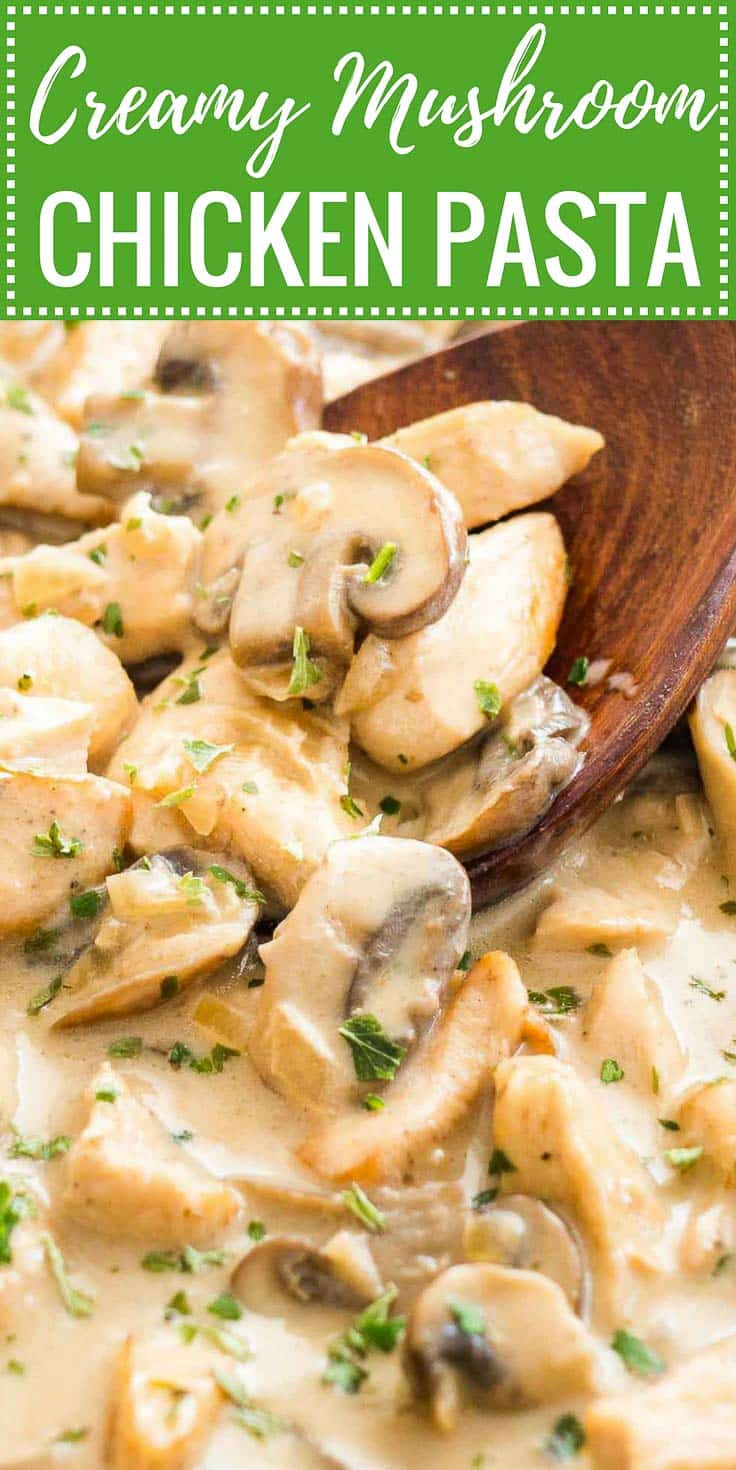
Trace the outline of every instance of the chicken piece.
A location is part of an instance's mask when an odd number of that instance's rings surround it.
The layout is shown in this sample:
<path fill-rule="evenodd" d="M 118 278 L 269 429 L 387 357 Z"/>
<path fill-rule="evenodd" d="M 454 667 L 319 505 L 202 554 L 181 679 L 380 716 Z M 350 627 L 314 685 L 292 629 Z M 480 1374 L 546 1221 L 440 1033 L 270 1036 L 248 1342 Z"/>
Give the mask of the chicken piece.
<path fill-rule="evenodd" d="M 33 367 L 32 380 L 37 390 L 47 398 L 59 415 L 78 429 L 86 420 L 85 403 L 91 394 L 123 392 L 134 392 L 152 377 L 158 352 L 169 325 L 156 321 L 81 321 L 67 323 L 54 351 L 49 353 Z"/>
<path fill-rule="evenodd" d="M 570 1307 L 560 1286 L 539 1273 L 483 1263 L 454 1265 L 429 1284 L 415 1302 L 408 1320 L 403 1360 L 416 1397 L 429 1400 L 436 1428 L 450 1432 L 457 1426 L 464 1393 L 482 1409 L 503 1410 L 556 1401 L 577 1394 L 589 1394 L 601 1381 L 594 1339 Z"/>
<path fill-rule="evenodd" d="M 119 661 L 90 630 L 75 620 L 60 616 L 28 619 L 0 633 L 0 687 L 21 688 L 30 700 L 52 695 L 61 701 L 79 702 L 89 707 L 92 719 L 89 747 L 89 758 L 92 769 L 101 769 L 122 737 L 133 723 L 138 707 L 135 691 Z"/>
<path fill-rule="evenodd" d="M 656 908 L 638 893 L 622 898 L 593 886 L 581 885 L 559 895 L 540 915 L 533 938 L 533 948 L 541 950 L 583 951 L 593 944 L 604 943 L 611 948 L 626 947 L 659 941 L 672 932 L 675 924 L 674 916 L 664 908 Z"/>
<path fill-rule="evenodd" d="M 689 1090 L 680 1106 L 679 1119 L 683 1136 L 676 1141 L 687 1146 L 700 1146 L 705 1157 L 718 1173 L 722 1185 L 736 1187 L 736 1082 L 726 1078 L 718 1078 Z"/>
<path fill-rule="evenodd" d="M 0 505 L 5 525 L 32 526 L 41 535 L 52 533 L 55 540 L 76 534 L 84 524 L 101 524 L 111 517 L 112 505 L 107 498 L 95 493 L 80 493 L 76 487 L 74 469 L 77 451 L 77 439 L 72 429 L 55 415 L 44 401 L 20 382 L 10 369 L 0 365 Z"/>
<path fill-rule="evenodd" d="M 120 1351 L 113 1387 L 106 1464 L 113 1470 L 193 1470 L 217 1415 L 222 1399 L 222 1394 L 211 1371 L 211 1351 L 198 1340 L 185 1344 L 173 1328 L 165 1328 L 145 1336 L 128 1336 Z"/>
<path fill-rule="evenodd" d="M 476 528 L 553 495 L 567 479 L 585 469 L 593 455 L 603 447 L 604 440 L 598 432 L 540 412 L 526 402 L 482 401 L 463 406 L 408 425 L 382 441 L 426 465 L 458 497 L 468 529 Z"/>
<path fill-rule="evenodd" d="M 391 1183 L 407 1178 L 420 1160 L 462 1120 L 502 1059 L 510 1057 L 520 1043 L 528 1000 L 513 959 L 499 951 L 486 955 L 473 968 L 440 1019 L 386 1091 L 384 1108 L 380 1112 L 352 1111 L 305 1140 L 298 1151 L 302 1161 L 327 1180 Z"/>
<path fill-rule="evenodd" d="M 6 558 L 0 565 L 0 572 L 10 575 L 17 612 L 28 616 L 51 608 L 94 629 L 123 662 L 134 663 L 164 652 L 181 649 L 189 637 L 196 561 L 202 535 L 187 517 L 162 516 L 151 508 L 149 497 L 141 493 L 127 504 L 123 520 L 61 547 L 42 545 L 17 558 Z"/>
<path fill-rule="evenodd" d="M 728 875 L 732 882 L 736 882 L 736 726 L 736 669 L 724 668 L 716 671 L 702 686 L 690 714 L 690 727 L 701 776 L 718 834 L 723 844 Z"/>
<path fill-rule="evenodd" d="M 0 772 L 0 839 L 4 856 L 0 877 L 0 935 L 32 929 L 73 894 L 97 883 L 115 867 L 115 853 L 125 846 L 131 815 L 129 792 L 120 785 L 93 775 L 43 775 Z"/>
<path fill-rule="evenodd" d="M 89 425 L 80 445 L 78 480 L 80 487 L 120 499 L 141 486 L 161 493 L 174 507 L 202 516 L 246 495 L 250 480 L 270 458 L 281 451 L 291 435 L 318 425 L 322 402 L 320 366 L 310 339 L 299 327 L 276 322 L 196 322 L 170 327 L 163 341 L 154 374 L 155 391 L 135 395 L 95 396 L 85 406 Z"/>
<path fill-rule="evenodd" d="M 258 914 L 258 897 L 247 869 L 237 861 L 228 869 L 216 861 L 220 855 L 182 847 L 155 856 L 106 880 L 110 911 L 102 920 L 92 943 L 80 954 L 65 977 L 63 1002 L 54 1014 L 54 1025 L 64 1027 L 146 1010 L 220 967 L 243 949 Z"/>
<path fill-rule="evenodd" d="M 571 1209 L 598 1261 L 593 1284 L 605 1311 L 625 1312 L 637 1274 L 663 1269 L 662 1240 L 664 1214 L 653 1183 L 639 1159 L 619 1140 L 573 1068 L 551 1056 L 522 1056 L 500 1065 L 495 1074 L 496 1098 L 493 1122 L 493 1141 L 513 1167 L 501 1177 L 507 1192 L 531 1194 Z"/>
<path fill-rule="evenodd" d="M 583 1416 L 587 1452 L 594 1470 L 736 1470 L 736 1336 L 729 1336 L 680 1363 L 676 1368 L 651 1386 L 596 1400 Z"/>
<path fill-rule="evenodd" d="M 112 776 L 125 780 L 126 766 L 135 770 L 133 847 L 144 852 L 152 834 L 151 817 L 164 817 L 168 840 L 180 841 L 185 830 L 214 848 L 239 854 L 253 870 L 258 886 L 268 888 L 285 907 L 291 907 L 332 840 L 354 834 L 359 825 L 342 807 L 348 751 L 347 724 L 331 715 L 273 703 L 251 694 L 226 649 L 201 663 L 189 659 L 143 703 L 141 716 L 131 736 L 120 746 L 109 769 Z M 183 743 L 187 738 L 227 748 L 206 770 L 194 770 Z M 154 804 L 174 797 L 173 806 L 160 808 Z M 174 836 L 169 819 L 177 817 Z"/>
<path fill-rule="evenodd" d="M 93 1077 L 85 1096 L 89 1119 L 64 1160 L 64 1208 L 73 1220 L 105 1235 L 134 1239 L 163 1247 L 204 1246 L 217 1239 L 238 1215 L 239 1199 L 232 1189 L 212 1175 L 175 1143 L 160 1122 L 133 1096 L 123 1078 L 106 1062 Z"/>
<path fill-rule="evenodd" d="M 84 774 L 87 769 L 87 758 L 95 711 L 88 705 L 72 700 L 49 698 L 30 698 L 26 694 L 0 687 L 0 768 L 6 771 L 24 771 L 36 774 Z"/>
<path fill-rule="evenodd" d="M 567 591 L 564 544 L 556 521 L 549 513 L 520 516 L 469 539 L 470 561 L 458 592 L 444 616 L 419 632 L 389 641 L 370 633 L 355 656 L 337 702 L 337 712 L 350 716 L 354 738 L 377 763 L 398 774 L 415 770 L 455 749 L 487 725 L 487 695 L 506 704 L 537 678 L 553 649 Z"/>
<path fill-rule="evenodd" d="M 265 982 L 258 995 L 249 1052 L 264 1080 L 299 1105 L 322 1111 L 359 1101 L 363 1092 L 341 1025 L 366 1013 L 376 1018 L 386 1034 L 405 1050 L 415 1044 L 445 1001 L 449 984 L 466 946 L 470 916 L 470 890 L 465 872 L 451 855 L 430 844 L 372 834 L 332 845 L 304 888 L 294 908 L 260 952 L 266 968 Z"/>
<path fill-rule="evenodd" d="M 583 1032 L 590 1048 L 600 1059 L 615 1057 L 630 1083 L 645 1093 L 650 1090 L 653 1070 L 659 1079 L 660 1091 L 669 1092 L 681 1078 L 685 1063 L 685 1056 L 674 1028 L 665 1011 L 662 995 L 655 981 L 646 975 L 635 950 L 626 948 L 610 961 L 597 981 L 584 1015 Z"/>

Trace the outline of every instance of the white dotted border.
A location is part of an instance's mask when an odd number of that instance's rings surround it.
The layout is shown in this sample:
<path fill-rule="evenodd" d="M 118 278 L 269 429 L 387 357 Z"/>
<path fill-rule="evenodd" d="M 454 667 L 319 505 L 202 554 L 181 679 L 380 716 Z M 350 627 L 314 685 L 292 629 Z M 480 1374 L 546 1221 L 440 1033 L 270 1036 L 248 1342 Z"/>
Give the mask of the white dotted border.
<path fill-rule="evenodd" d="M 211 5 L 103 4 L 7 5 L 5 23 L 5 105 L 6 139 L 5 187 L 5 293 L 7 317 L 17 317 L 15 259 L 16 213 L 16 16 L 95 16 L 211 16 L 384 16 L 586 16 L 713 16 L 719 16 L 719 307 L 691 305 L 679 306 L 519 306 L 458 307 L 453 305 L 382 307 L 281 306 L 271 307 L 227 306 L 23 307 L 19 313 L 25 318 L 158 318 L 197 317 L 323 319 L 338 318 L 459 318 L 463 319 L 669 317 L 728 317 L 730 240 L 729 227 L 729 26 L 727 5 L 532 4 L 523 5 L 487 4 L 316 5 L 308 4 Z"/>

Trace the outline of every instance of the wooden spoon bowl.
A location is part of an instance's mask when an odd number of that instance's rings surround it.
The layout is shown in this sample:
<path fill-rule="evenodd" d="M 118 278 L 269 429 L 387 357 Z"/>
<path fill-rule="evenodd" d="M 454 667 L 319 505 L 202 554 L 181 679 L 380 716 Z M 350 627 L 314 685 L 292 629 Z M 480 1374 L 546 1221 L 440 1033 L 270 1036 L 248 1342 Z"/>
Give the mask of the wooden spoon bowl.
<path fill-rule="evenodd" d="M 466 862 L 477 907 L 495 900 L 526 884 L 611 803 L 656 749 L 687 706 L 736 623 L 736 322 L 686 323 L 526 323 L 510 331 L 479 337 L 363 385 L 327 407 L 324 426 L 334 431 L 359 429 L 376 439 L 414 420 L 483 398 L 527 400 L 542 410 L 601 430 L 607 447 L 549 502 L 564 532 L 573 581 L 549 674 L 565 685 L 574 658 L 611 659 L 611 672 L 631 675 L 633 694 L 611 691 L 605 682 L 571 691 L 591 717 L 582 768 L 530 831 Z"/>

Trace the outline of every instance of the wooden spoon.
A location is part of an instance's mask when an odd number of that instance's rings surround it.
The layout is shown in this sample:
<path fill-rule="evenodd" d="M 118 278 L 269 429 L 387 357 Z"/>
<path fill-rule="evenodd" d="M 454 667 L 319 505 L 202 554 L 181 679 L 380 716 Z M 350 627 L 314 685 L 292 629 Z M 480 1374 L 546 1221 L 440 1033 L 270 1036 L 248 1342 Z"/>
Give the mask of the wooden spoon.
<path fill-rule="evenodd" d="M 374 439 L 431 414 L 483 398 L 526 400 L 543 410 L 599 429 L 608 442 L 585 473 L 565 485 L 551 503 L 565 535 L 573 579 L 556 650 L 547 672 L 564 685 L 574 658 L 611 659 L 611 672 L 630 674 L 634 692 L 628 697 L 601 684 L 570 690 L 590 714 L 591 724 L 583 767 L 530 831 L 466 862 L 477 906 L 496 900 L 528 882 L 603 811 L 646 762 L 685 709 L 736 624 L 736 322 L 526 323 L 506 332 L 479 337 L 364 385 L 328 406 L 324 423 L 331 430 L 360 429 Z"/>

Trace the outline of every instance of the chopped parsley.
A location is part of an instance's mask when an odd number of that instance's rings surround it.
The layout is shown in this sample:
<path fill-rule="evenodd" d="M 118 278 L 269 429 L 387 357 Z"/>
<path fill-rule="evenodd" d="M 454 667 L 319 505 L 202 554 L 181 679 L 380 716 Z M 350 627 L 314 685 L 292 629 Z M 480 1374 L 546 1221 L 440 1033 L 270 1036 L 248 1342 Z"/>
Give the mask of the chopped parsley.
<path fill-rule="evenodd" d="M 115 1089 L 100 1089 L 95 1092 L 95 1100 L 109 1104 L 114 1104 L 117 1100 L 118 1094 Z"/>
<path fill-rule="evenodd" d="M 370 1093 L 365 1095 L 362 1099 L 362 1107 L 368 1111 L 381 1111 L 385 1106 L 385 1100 L 377 1094 Z"/>
<path fill-rule="evenodd" d="M 643 1341 L 625 1329 L 618 1329 L 614 1335 L 611 1345 L 630 1372 L 644 1376 L 662 1373 L 666 1366 L 663 1359 Z"/>
<path fill-rule="evenodd" d="M 8 1151 L 10 1158 L 25 1157 L 35 1160 L 47 1162 L 68 1152 L 71 1145 L 71 1138 L 66 1135 L 58 1135 L 46 1141 L 36 1138 L 16 1135 Z"/>
<path fill-rule="evenodd" d="M 72 895 L 69 900 L 69 906 L 72 917 L 80 919 L 91 919 L 97 917 L 106 900 L 106 892 L 104 888 L 93 888 L 76 895 Z"/>
<path fill-rule="evenodd" d="M 34 855 L 47 858 L 70 859 L 76 857 L 83 849 L 83 843 L 77 837 L 67 837 L 61 830 L 57 821 L 52 821 L 47 834 L 36 834 L 33 839 L 32 850 Z"/>
<path fill-rule="evenodd" d="M 549 988 L 546 992 L 539 992 L 531 990 L 528 993 L 530 1002 L 548 1014 L 555 1015 L 567 1014 L 578 1009 L 582 1003 L 581 998 L 573 987 L 563 985 Z"/>
<path fill-rule="evenodd" d="M 500 692 L 496 684 L 478 678 L 473 685 L 477 703 L 480 710 L 488 720 L 495 719 L 500 712 L 502 705 L 502 700 Z"/>
<path fill-rule="evenodd" d="M 673 1132 L 680 1131 L 680 1124 L 672 1119 L 659 1117 L 658 1121 L 661 1127 L 667 1131 L 671 1131 Z"/>
<path fill-rule="evenodd" d="M 727 915 L 731 916 L 736 915 L 736 900 L 730 899 L 720 904 L 719 907 L 720 911 Z"/>
<path fill-rule="evenodd" d="M 357 1183 L 353 1183 L 349 1188 L 341 1192 L 343 1202 L 360 1223 L 372 1233 L 381 1233 L 384 1227 L 384 1217 L 380 1210 L 376 1207 Z"/>
<path fill-rule="evenodd" d="M 133 1035 L 119 1037 L 109 1045 L 107 1051 L 108 1056 L 114 1058 L 130 1059 L 140 1055 L 143 1047 L 142 1037 Z"/>
<path fill-rule="evenodd" d="M 225 511 L 232 514 L 238 509 L 241 503 L 241 497 L 237 494 L 233 494 L 225 504 Z"/>
<path fill-rule="evenodd" d="M 481 1336 L 485 1334 L 486 1324 L 483 1312 L 473 1303 L 463 1301 L 457 1298 L 450 1297 L 447 1303 L 448 1309 L 455 1323 L 464 1334 L 472 1336 Z"/>
<path fill-rule="evenodd" d="M 249 1222 L 247 1229 L 249 1239 L 257 1243 L 263 1240 L 266 1234 L 266 1228 L 262 1221 L 254 1219 Z"/>
<path fill-rule="evenodd" d="M 207 1311 L 212 1315 L 226 1321 L 236 1321 L 241 1319 L 243 1315 L 243 1310 L 241 1305 L 231 1294 L 223 1292 L 208 1304 Z"/>
<path fill-rule="evenodd" d="M 352 1346 L 364 1355 L 371 1347 L 383 1353 L 389 1353 L 394 1349 L 406 1327 L 406 1318 L 402 1315 L 390 1316 L 391 1308 L 398 1294 L 396 1287 L 392 1286 L 382 1295 L 367 1306 L 354 1321 L 348 1334 Z"/>
<path fill-rule="evenodd" d="M 348 1044 L 351 1050 L 357 1078 L 361 1081 L 381 1080 L 389 1081 L 394 1078 L 407 1050 L 388 1036 L 375 1016 L 368 1014 L 361 1014 L 349 1018 L 339 1028 L 339 1034 Z"/>
<path fill-rule="evenodd" d="M 160 994 L 162 999 L 171 999 L 179 993 L 179 978 L 175 975 L 170 975 L 163 978 L 160 985 Z"/>
<path fill-rule="evenodd" d="M 6 394 L 6 403 L 8 407 L 27 415 L 32 416 L 34 412 L 27 389 L 19 385 L 15 385 L 8 388 Z"/>
<path fill-rule="evenodd" d="M 168 1060 L 171 1066 L 178 1070 L 183 1066 L 200 1075 L 209 1075 L 222 1073 L 226 1060 L 241 1055 L 239 1051 L 216 1042 L 210 1053 L 198 1056 L 187 1046 L 181 1042 L 175 1042 L 168 1054 Z"/>
<path fill-rule="evenodd" d="M 88 553 L 88 558 L 94 563 L 99 566 L 103 566 L 107 553 L 107 547 L 105 543 L 102 543 Z"/>
<path fill-rule="evenodd" d="M 474 1196 L 471 1201 L 471 1205 L 474 1211 L 481 1211 L 488 1205 L 494 1202 L 498 1195 L 498 1187 L 493 1187 L 481 1191 Z"/>
<path fill-rule="evenodd" d="M 252 888 L 228 869 L 218 864 L 209 865 L 208 871 L 218 882 L 231 884 L 235 889 L 237 895 L 240 899 L 261 904 L 265 903 L 264 895 L 258 890 Z"/>
<path fill-rule="evenodd" d="M 170 1271 L 177 1271 L 187 1274 L 198 1274 L 204 1269 L 222 1266 L 225 1259 L 224 1252 L 215 1250 L 201 1252 L 192 1246 L 186 1245 L 182 1252 L 171 1250 L 152 1250 L 143 1257 L 140 1263 L 142 1268 L 154 1274 L 159 1274 Z"/>
<path fill-rule="evenodd" d="M 691 1147 L 677 1147 L 665 1151 L 664 1156 L 668 1163 L 681 1174 L 688 1172 L 699 1160 L 703 1153 L 703 1147 L 699 1145 Z"/>
<path fill-rule="evenodd" d="M 60 935 L 61 930 L 39 928 L 24 940 L 22 948 L 25 954 L 32 954 L 46 952 L 55 945 Z"/>
<path fill-rule="evenodd" d="M 32 1205 L 27 1196 L 15 1193 L 11 1184 L 6 1181 L 0 1181 L 0 1265 L 10 1264 L 12 1260 L 11 1241 L 12 1232 L 17 1224 L 31 1213 Z"/>
<path fill-rule="evenodd" d="M 202 903 L 207 890 L 204 880 L 199 876 L 191 872 L 187 872 L 180 876 L 177 882 L 177 889 L 185 898 L 187 906 L 196 906 Z"/>
<path fill-rule="evenodd" d="M 704 994 L 713 1000 L 719 1002 L 723 1001 L 726 994 L 725 990 L 717 991 L 713 989 L 703 980 L 695 976 L 691 976 L 689 983 L 690 987 Z"/>
<path fill-rule="evenodd" d="M 732 759 L 736 761 L 736 737 L 734 734 L 733 728 L 729 722 L 724 725 L 724 732 L 725 740 L 728 752 Z"/>
<path fill-rule="evenodd" d="M 309 636 L 301 626 L 295 626 L 292 649 L 293 667 L 289 684 L 287 688 L 287 697 L 294 697 L 300 696 L 309 688 L 322 681 L 323 673 L 309 657 L 311 644 Z"/>
<path fill-rule="evenodd" d="M 389 794 L 380 799 L 379 806 L 381 811 L 388 816 L 393 816 L 398 814 L 402 805 L 401 801 Z"/>
<path fill-rule="evenodd" d="M 196 790 L 196 783 L 179 788 L 169 793 L 154 804 L 158 808 L 166 808 L 177 807 L 182 804 L 191 799 Z"/>
<path fill-rule="evenodd" d="M 363 578 L 364 584 L 374 584 L 380 581 L 386 574 L 390 568 L 398 551 L 397 543 L 387 542 L 379 550 Z"/>
<path fill-rule="evenodd" d="M 185 676 L 176 676 L 174 682 L 178 685 L 183 686 L 182 692 L 175 701 L 176 704 L 186 706 L 200 701 L 202 696 L 198 678 L 206 671 L 201 667 L 197 667 Z"/>
<path fill-rule="evenodd" d="M 60 1293 L 64 1307 L 70 1315 L 76 1318 L 90 1317 L 94 1309 L 94 1298 L 76 1289 L 70 1282 L 63 1256 L 56 1242 L 48 1232 L 44 1232 L 40 1238 L 50 1268 Z"/>
<path fill-rule="evenodd" d="M 580 656 L 575 658 L 570 668 L 567 681 L 569 685 L 580 686 L 584 685 L 587 679 L 590 661 L 587 656 Z"/>
<path fill-rule="evenodd" d="M 121 607 L 118 602 L 114 601 L 107 604 L 104 611 L 102 621 L 103 631 L 109 636 L 114 636 L 118 638 L 122 638 L 124 634 L 124 627 Z"/>
<path fill-rule="evenodd" d="M 490 1159 L 488 1169 L 488 1174 L 492 1176 L 499 1176 L 503 1174 L 516 1172 L 516 1167 L 503 1150 L 495 1147 Z"/>
<path fill-rule="evenodd" d="M 183 738 L 182 743 L 188 759 L 197 771 L 201 773 L 205 772 L 221 757 L 232 752 L 234 748 L 233 744 L 216 745 L 202 739 L 191 739 Z"/>
<path fill-rule="evenodd" d="M 615 1083 L 624 1079 L 624 1072 L 619 1063 L 614 1058 L 607 1058 L 602 1061 L 600 1071 L 600 1079 L 602 1083 L 607 1084 Z"/>
<path fill-rule="evenodd" d="M 457 964 L 457 969 L 462 972 L 468 972 L 472 966 L 472 952 L 467 948 L 460 957 Z"/>
<path fill-rule="evenodd" d="M 292 568 L 297 568 L 303 565 L 305 559 L 302 554 L 295 550 L 291 550 L 288 554 L 287 561 L 288 566 Z"/>
<path fill-rule="evenodd" d="M 112 467 L 122 471 L 137 472 L 140 468 L 143 458 L 143 452 L 137 444 L 133 443 L 118 450 L 109 451 L 106 456 L 107 461 Z"/>
<path fill-rule="evenodd" d="M 582 1425 L 576 1415 L 570 1413 L 562 1416 L 557 1420 L 543 1446 L 544 1451 L 554 1459 L 560 1461 L 573 1458 L 579 1454 L 585 1444 L 585 1432 Z"/>
<path fill-rule="evenodd" d="M 28 1015 L 36 1015 L 49 1004 L 51 1003 L 62 987 L 62 977 L 58 976 L 50 981 L 48 985 L 37 992 L 28 1003 L 26 1010 Z"/>

